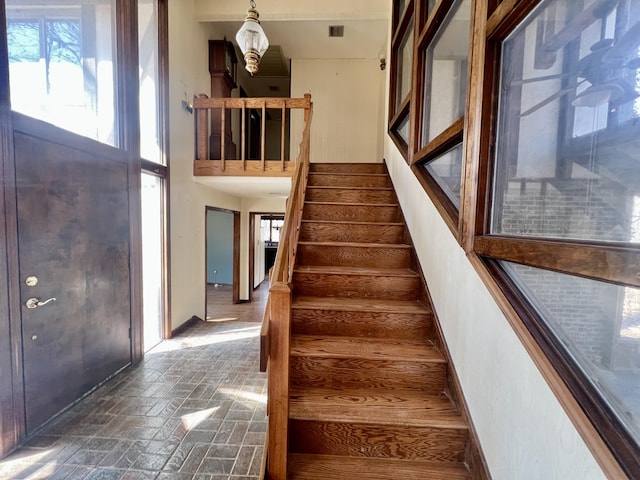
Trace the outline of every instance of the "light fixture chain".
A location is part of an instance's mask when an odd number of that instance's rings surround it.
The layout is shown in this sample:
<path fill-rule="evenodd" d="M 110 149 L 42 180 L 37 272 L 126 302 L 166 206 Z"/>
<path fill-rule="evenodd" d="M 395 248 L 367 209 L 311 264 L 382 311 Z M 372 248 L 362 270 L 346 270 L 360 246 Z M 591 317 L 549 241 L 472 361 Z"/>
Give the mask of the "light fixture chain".
<path fill-rule="evenodd" d="M 250 7 L 255 9 L 256 8 L 256 4 L 254 0 L 250 0 Z"/>

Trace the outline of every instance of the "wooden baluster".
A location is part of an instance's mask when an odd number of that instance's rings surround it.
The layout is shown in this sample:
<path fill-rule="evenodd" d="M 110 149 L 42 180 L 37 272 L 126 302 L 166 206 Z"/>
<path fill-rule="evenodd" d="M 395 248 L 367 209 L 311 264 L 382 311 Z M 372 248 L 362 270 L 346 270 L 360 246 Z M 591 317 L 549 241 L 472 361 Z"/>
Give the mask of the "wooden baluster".
<path fill-rule="evenodd" d="M 197 127 L 198 149 L 198 160 L 206 160 L 210 159 L 208 152 L 208 117 L 209 111 L 205 108 L 199 108 L 197 111 Z M 206 98 L 207 96 L 201 93 L 198 98 Z"/>
<path fill-rule="evenodd" d="M 226 104 L 223 103 L 223 108 L 220 109 L 221 115 L 221 133 L 220 137 L 221 141 L 221 150 L 220 154 L 221 162 L 221 170 L 224 171 L 225 169 L 225 132 L 226 110 Z"/>
<path fill-rule="evenodd" d="M 241 127 L 241 155 L 242 165 L 243 171 L 246 171 L 246 161 L 245 142 L 245 138 L 246 132 L 245 128 L 246 116 L 246 102 L 243 98 L 242 104 Z"/>
<path fill-rule="evenodd" d="M 265 147 L 266 121 L 266 100 L 262 104 L 262 111 L 261 134 L 261 153 L 262 169 L 264 172 L 266 168 L 265 159 L 266 150 Z"/>
<path fill-rule="evenodd" d="M 285 169 L 285 131 L 286 109 L 286 103 L 287 102 L 283 101 L 282 108 L 282 115 L 281 113 L 282 118 L 281 139 L 281 169 L 284 173 Z"/>

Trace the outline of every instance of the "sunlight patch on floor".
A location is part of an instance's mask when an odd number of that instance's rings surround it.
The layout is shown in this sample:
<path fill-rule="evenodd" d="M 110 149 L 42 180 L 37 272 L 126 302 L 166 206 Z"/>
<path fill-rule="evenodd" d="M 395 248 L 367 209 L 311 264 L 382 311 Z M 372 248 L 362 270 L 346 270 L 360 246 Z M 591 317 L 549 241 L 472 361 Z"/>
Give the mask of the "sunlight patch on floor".
<path fill-rule="evenodd" d="M 256 403 L 260 403 L 266 405 L 267 401 L 267 395 L 243 390 L 239 389 L 227 388 L 219 388 L 219 392 L 232 396 L 236 396 L 236 400 L 248 406 L 253 406 L 252 404 L 243 402 L 243 400 Z"/>
<path fill-rule="evenodd" d="M 184 427 L 189 431 L 193 429 L 198 425 L 209 418 L 217 411 L 219 407 L 215 407 L 208 409 L 202 410 L 181 416 L 181 420 Z"/>

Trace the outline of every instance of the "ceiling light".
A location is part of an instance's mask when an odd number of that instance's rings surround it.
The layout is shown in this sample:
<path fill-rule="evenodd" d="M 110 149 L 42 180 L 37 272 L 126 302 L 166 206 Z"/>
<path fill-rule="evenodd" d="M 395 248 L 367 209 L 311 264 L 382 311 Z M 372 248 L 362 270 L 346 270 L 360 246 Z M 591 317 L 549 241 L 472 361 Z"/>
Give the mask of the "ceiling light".
<path fill-rule="evenodd" d="M 237 33 L 236 38 L 237 43 L 245 58 L 245 69 L 252 75 L 258 72 L 258 65 L 261 58 L 267 50 L 269 46 L 269 42 L 260 24 L 258 11 L 256 9 L 255 1 L 251 0 L 245 21 Z"/>

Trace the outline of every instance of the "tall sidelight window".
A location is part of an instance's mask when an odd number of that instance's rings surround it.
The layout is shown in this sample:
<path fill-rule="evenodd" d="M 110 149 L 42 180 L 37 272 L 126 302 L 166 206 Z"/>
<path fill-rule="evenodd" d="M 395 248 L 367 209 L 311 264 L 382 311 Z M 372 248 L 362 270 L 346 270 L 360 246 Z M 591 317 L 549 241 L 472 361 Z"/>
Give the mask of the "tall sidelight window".
<path fill-rule="evenodd" d="M 393 36 L 391 48 L 391 90 L 389 109 L 389 131 L 392 138 L 405 157 L 409 158 L 410 122 L 410 106 L 412 83 L 413 55 L 415 23 L 414 18 L 415 0 L 406 0 L 395 2 L 393 10 Z"/>
<path fill-rule="evenodd" d="M 414 153 L 413 160 L 415 173 L 456 236 L 458 231 L 463 159 L 463 122 L 466 97 L 471 8 L 471 0 L 451 0 L 438 2 L 420 2 L 421 17 L 426 18 L 422 26 L 417 47 L 418 74 L 416 80 L 417 95 L 414 115 L 416 127 L 413 142 Z"/>
<path fill-rule="evenodd" d="M 7 0 L 7 28 L 12 110 L 43 120 L 70 131 L 114 146 L 118 145 L 115 114 L 114 7 L 110 1 L 89 0 L 80 2 L 54 1 L 45 3 L 20 0 Z"/>
<path fill-rule="evenodd" d="M 616 452 L 627 471 L 637 470 L 640 445 L 640 273 L 640 229 L 640 0 L 594 1 L 551 0 L 541 3 L 493 44 L 498 69 L 493 91 L 499 102 L 490 115 L 495 119 L 493 135 L 483 135 L 484 139 L 495 139 L 495 154 L 489 159 L 488 219 L 474 242 L 474 251 L 487 259 L 488 267 L 511 294 L 512 303 L 530 307 L 520 308 L 525 322 L 557 366 L 582 407 Z"/>
<path fill-rule="evenodd" d="M 142 158 L 157 163 L 164 163 L 163 154 L 160 123 L 160 108 L 161 104 L 159 74 L 158 23 L 158 0 L 138 0 L 138 26 L 139 60 L 140 110 L 140 149 Z"/>

